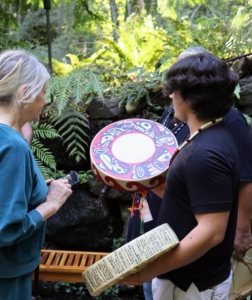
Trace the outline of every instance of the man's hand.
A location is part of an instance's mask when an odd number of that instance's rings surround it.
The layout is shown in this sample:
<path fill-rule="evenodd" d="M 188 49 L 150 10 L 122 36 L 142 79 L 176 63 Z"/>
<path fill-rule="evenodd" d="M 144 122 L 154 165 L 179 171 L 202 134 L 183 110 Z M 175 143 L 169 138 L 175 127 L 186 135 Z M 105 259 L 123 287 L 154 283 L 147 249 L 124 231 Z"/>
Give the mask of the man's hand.
<path fill-rule="evenodd" d="M 250 232 L 245 233 L 240 231 L 237 228 L 235 239 L 234 246 L 236 257 L 238 261 L 242 261 L 246 253 L 252 246 L 252 237 Z"/>
<path fill-rule="evenodd" d="M 246 253 L 252 246 L 251 226 L 252 206 L 252 182 L 241 182 L 239 192 L 239 202 L 238 209 L 237 226 L 234 247 L 236 254 L 237 260 L 242 261 Z"/>
<path fill-rule="evenodd" d="M 129 283 L 131 284 L 138 285 L 142 285 L 143 283 L 150 280 L 149 278 L 150 277 L 145 277 L 145 273 L 143 269 L 142 271 L 136 274 L 128 276 L 125 278 L 117 282 L 117 284 L 125 285 Z M 148 278 L 148 280 L 146 279 Z"/>

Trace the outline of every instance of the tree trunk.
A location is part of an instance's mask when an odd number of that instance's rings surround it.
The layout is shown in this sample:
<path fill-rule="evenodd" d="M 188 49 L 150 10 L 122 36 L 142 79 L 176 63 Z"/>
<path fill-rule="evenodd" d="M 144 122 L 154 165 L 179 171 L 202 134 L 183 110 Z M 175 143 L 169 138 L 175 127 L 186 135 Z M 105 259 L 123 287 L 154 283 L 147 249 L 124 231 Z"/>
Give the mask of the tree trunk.
<path fill-rule="evenodd" d="M 20 27 L 21 23 L 21 16 L 22 6 L 22 2 L 23 1 L 17 0 L 16 5 L 17 3 L 17 11 L 16 9 L 17 15 L 17 22 L 18 28 Z M 17 33 L 17 41 L 18 41 L 20 40 L 18 30 Z"/>
<path fill-rule="evenodd" d="M 17 1 L 17 23 L 19 28 L 21 24 L 21 17 L 22 5 L 22 1 L 18 0 Z"/>
<path fill-rule="evenodd" d="M 156 16 L 156 21 L 158 25 L 161 25 L 161 15 L 158 11 L 158 4 L 157 0 L 155 0 L 154 3 L 153 8 L 153 12 L 155 12 Z"/>
<path fill-rule="evenodd" d="M 144 7 L 144 1 L 143 0 L 139 0 L 138 3 L 139 15 L 143 14 L 142 13 L 142 11 Z"/>
<path fill-rule="evenodd" d="M 70 6 L 69 8 L 68 21 L 67 20 L 66 34 L 68 36 L 71 30 L 74 17 L 74 12 L 77 0 L 75 0 Z"/>
<path fill-rule="evenodd" d="M 126 1 L 125 10 L 125 19 L 126 19 L 131 15 L 132 11 L 132 3 L 130 1 Z"/>
<path fill-rule="evenodd" d="M 116 28 L 117 30 L 119 23 L 118 25 L 117 14 L 117 9 L 116 5 L 115 0 L 110 0 L 110 9 L 112 22 L 115 24 L 115 28 L 113 32 L 113 34 L 115 41 L 118 41 L 118 35 L 116 31 Z"/>
<path fill-rule="evenodd" d="M 63 13 L 63 4 L 61 1 L 57 10 L 58 16 L 58 22 L 57 31 L 57 35 L 59 38 L 62 34 L 62 29 Z"/>
<path fill-rule="evenodd" d="M 229 0 L 228 2 L 227 11 L 227 16 L 230 16 L 231 11 L 233 4 L 233 0 Z"/>
<path fill-rule="evenodd" d="M 152 9 L 151 5 L 152 1 L 150 0 L 146 0 L 145 2 L 145 6 L 147 14 L 150 14 L 151 12 L 151 7 Z M 155 0 L 154 2 L 156 2 Z"/>

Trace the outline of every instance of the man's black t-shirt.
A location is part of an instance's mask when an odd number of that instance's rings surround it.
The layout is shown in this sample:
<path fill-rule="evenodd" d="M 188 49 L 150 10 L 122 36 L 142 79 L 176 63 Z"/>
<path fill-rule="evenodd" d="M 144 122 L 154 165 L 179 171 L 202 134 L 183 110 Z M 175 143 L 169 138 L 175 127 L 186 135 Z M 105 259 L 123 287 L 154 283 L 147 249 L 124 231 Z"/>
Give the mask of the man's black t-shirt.
<path fill-rule="evenodd" d="M 240 182 L 252 182 L 252 143 L 248 125 L 246 120 L 241 112 L 234 108 L 231 108 L 229 112 L 223 118 L 223 122 L 228 128 L 232 137 L 234 142 L 234 146 L 237 150 L 239 159 L 240 167 Z"/>
<path fill-rule="evenodd" d="M 186 292 L 192 281 L 200 291 L 210 288 L 228 278 L 230 274 L 230 260 L 233 250 L 233 246 L 235 234 L 238 202 L 239 178 L 239 168 L 238 155 L 231 135 L 224 122 L 210 127 L 201 132 L 177 154 L 169 169 L 167 177 L 165 194 L 163 198 L 157 224 L 157 226 L 167 222 L 175 232 L 181 241 L 191 230 L 197 226 L 197 221 L 194 214 L 199 214 L 215 212 L 230 211 L 229 219 L 225 236 L 223 242 L 213 248 L 196 261 L 183 267 L 162 275 L 159 277 L 171 280 L 177 286 Z"/>
<path fill-rule="evenodd" d="M 229 130 L 234 142 L 232 146 L 236 148 L 238 152 L 239 156 L 240 168 L 240 182 L 252 182 L 252 143 L 250 134 L 247 122 L 241 112 L 234 108 L 231 108 L 228 114 L 223 117 L 223 122 L 225 123 Z M 174 120 L 174 111 L 170 105 L 164 112 L 161 117 L 160 123 L 164 125 L 174 133 L 177 140 L 180 145 L 189 134 L 189 129 L 186 123 L 181 125 L 181 122 Z M 162 199 L 158 197 L 155 193 L 148 191 L 147 196 L 147 201 L 153 220 L 144 223 L 144 232 L 147 232 L 152 229 L 156 227 L 156 223 L 161 205 Z M 126 243 L 134 239 L 140 235 L 140 220 L 139 211 L 135 211 L 134 216 L 129 219 L 128 224 L 128 229 L 126 239 Z"/>

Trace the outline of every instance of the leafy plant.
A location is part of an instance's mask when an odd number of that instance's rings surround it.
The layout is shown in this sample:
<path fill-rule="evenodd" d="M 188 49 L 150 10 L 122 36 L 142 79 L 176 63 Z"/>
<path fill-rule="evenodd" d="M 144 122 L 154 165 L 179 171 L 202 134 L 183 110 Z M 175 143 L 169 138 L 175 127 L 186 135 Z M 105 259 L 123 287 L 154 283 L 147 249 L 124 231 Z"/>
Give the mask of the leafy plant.
<path fill-rule="evenodd" d="M 78 162 L 82 159 L 86 160 L 86 150 L 89 146 L 89 137 L 88 133 L 89 127 L 89 122 L 86 116 L 82 113 L 78 111 L 78 107 L 73 103 L 69 103 L 60 116 L 55 113 L 51 116 L 50 121 L 53 126 L 57 127 L 60 134 L 64 141 L 64 144 L 66 144 L 69 157 L 74 157 L 75 161 Z"/>
<path fill-rule="evenodd" d="M 99 74 L 95 74 L 90 68 L 80 68 L 81 64 L 76 56 L 72 55 L 69 55 L 69 59 L 71 60 L 71 64 L 61 64 L 62 68 L 66 67 L 66 68 L 70 67 L 70 71 L 67 76 L 61 77 L 55 75 L 50 78 L 47 90 L 47 96 L 53 95 L 53 104 L 50 105 L 48 109 L 50 117 L 50 123 L 57 129 L 64 141 L 64 143 L 67 147 L 67 151 L 70 157 L 73 157 L 77 163 L 82 159 L 86 160 L 86 151 L 89 146 L 89 122 L 85 114 L 85 110 L 88 103 L 96 96 L 103 98 L 103 85 Z"/>
<path fill-rule="evenodd" d="M 114 285 L 112 286 L 103 292 L 100 296 L 94 298 L 97 300 L 121 300 L 121 298 L 119 296 L 119 289 L 118 285 Z"/>
<path fill-rule="evenodd" d="M 74 282 L 56 282 L 54 285 L 54 289 L 57 291 L 62 291 L 67 294 L 71 293 L 75 295 L 76 296 L 78 296 L 74 298 L 77 299 L 82 299 L 82 295 L 83 297 L 85 294 L 84 286 L 76 283 Z"/>
<path fill-rule="evenodd" d="M 59 170 L 55 169 L 57 170 L 49 169 L 48 167 L 47 175 L 48 173 L 48 178 L 47 176 L 48 180 L 50 178 L 58 179 L 64 177 L 66 174 L 67 173 L 63 170 Z"/>
<path fill-rule="evenodd" d="M 148 72 L 143 68 L 134 68 L 128 71 L 128 75 L 131 80 L 123 84 L 120 88 L 116 87 L 114 88 L 114 92 L 117 97 L 121 99 L 119 103 L 120 106 L 125 106 L 127 112 L 130 113 L 137 109 L 142 99 L 145 97 L 146 101 L 149 106 L 153 106 L 150 95 L 151 92 L 156 92 L 161 90 L 161 86 L 162 76 L 156 71 L 152 72 Z"/>
<path fill-rule="evenodd" d="M 19 47 L 21 47 L 25 49 L 27 49 L 29 48 L 27 43 L 25 42 L 23 42 L 17 41 L 15 35 L 7 34 L 2 34 L 0 37 L 0 52 L 7 50 L 12 49 Z"/>
<path fill-rule="evenodd" d="M 164 53 L 165 49 L 165 45 L 168 41 L 167 34 L 163 28 L 155 27 L 151 16 L 145 17 L 141 17 L 134 13 L 129 16 L 125 22 L 121 22 L 118 30 L 119 38 L 118 42 L 114 41 L 112 38 L 104 36 L 101 43 L 102 47 L 90 57 L 83 61 L 90 64 L 94 62 L 98 65 L 106 63 L 106 65 L 113 65 L 115 69 L 118 68 L 122 68 L 126 71 L 134 67 L 143 67 L 149 71 L 154 71 L 156 63 L 157 63 Z"/>
<path fill-rule="evenodd" d="M 49 82 L 47 89 L 47 95 L 53 94 L 54 100 L 54 108 L 56 108 L 59 117 L 67 106 L 69 102 L 74 102 L 72 103 L 78 104 L 82 102 L 82 105 L 91 101 L 93 97 L 98 96 L 103 99 L 103 84 L 100 79 L 98 74 L 96 74 L 89 68 L 83 69 L 79 68 L 75 69 L 66 76 L 64 77 L 52 76 Z"/>
<path fill-rule="evenodd" d="M 53 155 L 49 149 L 45 147 L 41 140 L 46 139 L 54 139 L 61 136 L 57 133 L 57 132 L 51 125 L 47 124 L 41 124 L 38 122 L 32 122 L 31 124 L 33 131 L 33 137 L 31 145 L 31 148 L 38 166 L 44 178 L 47 179 L 51 177 L 50 175 L 51 171 L 52 170 L 56 171 L 56 164 L 55 159 Z"/>
<path fill-rule="evenodd" d="M 78 172 L 79 180 L 80 180 L 80 184 L 82 184 L 87 183 L 89 178 L 93 178 L 94 176 L 93 171 L 91 170 L 87 170 L 89 171 L 84 172 L 86 171 L 82 171 Z"/>
<path fill-rule="evenodd" d="M 114 238 L 113 240 L 112 251 L 114 251 L 124 245 L 125 241 L 125 238 L 124 237 L 120 237 L 118 238 Z"/>

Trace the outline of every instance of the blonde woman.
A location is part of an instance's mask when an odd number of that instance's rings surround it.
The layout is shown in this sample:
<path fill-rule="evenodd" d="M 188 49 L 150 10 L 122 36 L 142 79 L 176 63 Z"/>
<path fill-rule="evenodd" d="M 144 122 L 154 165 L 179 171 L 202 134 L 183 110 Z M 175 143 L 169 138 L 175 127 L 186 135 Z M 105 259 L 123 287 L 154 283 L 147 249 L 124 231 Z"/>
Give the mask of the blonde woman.
<path fill-rule="evenodd" d="M 36 164 L 29 145 L 23 135 L 22 128 L 26 123 L 39 120 L 41 110 L 45 104 L 46 85 L 50 75 L 44 65 L 40 63 L 36 57 L 23 50 L 8 50 L 0 54 L 0 176 L 0 292 L 0 299 L 9 300 L 26 300 L 31 299 L 32 291 L 32 271 L 39 265 L 41 257 L 40 251 L 44 242 L 47 219 L 58 211 L 72 193 L 71 187 L 67 179 L 49 180 L 46 184 Z M 47 183 L 51 183 L 49 189 Z"/>

